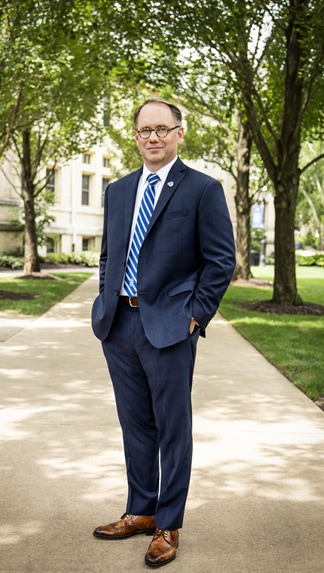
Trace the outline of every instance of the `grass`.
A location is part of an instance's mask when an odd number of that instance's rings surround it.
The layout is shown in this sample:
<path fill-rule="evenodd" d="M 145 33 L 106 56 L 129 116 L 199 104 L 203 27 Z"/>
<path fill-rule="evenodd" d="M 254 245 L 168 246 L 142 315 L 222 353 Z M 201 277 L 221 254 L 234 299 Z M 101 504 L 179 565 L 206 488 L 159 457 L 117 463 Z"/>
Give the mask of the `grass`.
<path fill-rule="evenodd" d="M 26 315 L 39 316 L 64 298 L 89 277 L 91 273 L 87 272 L 66 272 L 62 273 L 52 273 L 58 280 L 42 278 L 43 279 L 30 279 L 11 276 L 0 277 L 0 291 L 8 291 L 11 293 L 16 293 L 22 295 L 30 295 L 32 298 L 0 298 L 0 311 L 9 311 Z"/>
<path fill-rule="evenodd" d="M 324 396 L 324 362 L 323 358 L 324 344 L 324 316 L 283 315 L 267 314 L 240 308 L 240 302 L 270 300 L 272 296 L 272 288 L 261 288 L 230 286 L 220 306 L 220 313 L 250 342 L 272 363 L 313 400 Z M 303 300 L 324 305 L 324 268 L 312 267 L 297 267 L 297 278 L 298 290 Z M 273 280 L 273 267 L 253 267 L 252 271 L 255 278 L 261 278 L 267 280 Z"/>

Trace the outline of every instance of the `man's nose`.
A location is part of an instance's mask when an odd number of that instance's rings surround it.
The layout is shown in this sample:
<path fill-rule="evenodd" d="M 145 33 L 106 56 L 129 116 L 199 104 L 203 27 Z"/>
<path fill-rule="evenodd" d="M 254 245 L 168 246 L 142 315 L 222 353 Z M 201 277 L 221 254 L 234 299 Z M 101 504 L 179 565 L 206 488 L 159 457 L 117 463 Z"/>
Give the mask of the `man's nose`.
<path fill-rule="evenodd" d="M 158 141 L 159 139 L 155 131 L 153 129 L 150 134 L 149 140 L 150 138 L 151 142 L 152 140 L 154 141 Z"/>

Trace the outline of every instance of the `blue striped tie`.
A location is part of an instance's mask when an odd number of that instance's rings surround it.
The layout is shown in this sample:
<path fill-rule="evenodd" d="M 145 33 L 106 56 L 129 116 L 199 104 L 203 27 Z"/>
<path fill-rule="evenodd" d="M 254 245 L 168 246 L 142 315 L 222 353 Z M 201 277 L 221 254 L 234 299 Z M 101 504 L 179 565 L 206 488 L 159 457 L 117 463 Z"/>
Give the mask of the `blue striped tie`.
<path fill-rule="evenodd" d="M 157 174 L 151 173 L 148 177 L 149 184 L 145 190 L 140 207 L 132 242 L 127 263 L 124 284 L 125 289 L 129 297 L 134 296 L 137 292 L 137 274 L 138 258 L 141 247 L 145 237 L 146 233 L 154 208 L 155 185 L 160 178 Z"/>

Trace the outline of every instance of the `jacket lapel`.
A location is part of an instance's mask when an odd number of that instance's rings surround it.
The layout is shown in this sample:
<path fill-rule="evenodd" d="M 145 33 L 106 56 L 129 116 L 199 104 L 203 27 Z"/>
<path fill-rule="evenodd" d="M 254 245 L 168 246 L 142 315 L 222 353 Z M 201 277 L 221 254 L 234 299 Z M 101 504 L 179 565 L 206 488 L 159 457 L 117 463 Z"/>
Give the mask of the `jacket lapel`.
<path fill-rule="evenodd" d="M 179 158 L 172 167 L 169 173 L 161 192 L 160 196 L 156 205 L 149 225 L 147 231 L 146 236 L 149 234 L 150 230 L 181 182 L 187 169 L 184 163 Z M 127 253 L 129 242 L 131 229 L 133 218 L 133 214 L 137 191 L 139 179 L 144 168 L 141 168 L 134 172 L 129 180 L 127 189 L 125 194 L 124 215 L 125 226 L 124 227 L 124 240 Z"/>
<path fill-rule="evenodd" d="M 182 161 L 178 159 L 171 169 L 166 180 L 155 208 L 147 231 L 148 234 L 151 228 L 170 199 L 176 190 L 183 178 L 185 173 L 186 167 Z"/>

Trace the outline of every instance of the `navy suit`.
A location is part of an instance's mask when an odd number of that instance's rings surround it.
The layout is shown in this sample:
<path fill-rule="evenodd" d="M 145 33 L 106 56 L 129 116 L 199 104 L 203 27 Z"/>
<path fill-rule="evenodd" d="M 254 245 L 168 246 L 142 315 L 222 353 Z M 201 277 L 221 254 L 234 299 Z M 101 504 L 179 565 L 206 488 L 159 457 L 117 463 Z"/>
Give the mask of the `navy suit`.
<path fill-rule="evenodd" d="M 141 169 L 109 185 L 105 194 L 105 210 L 100 267 L 99 294 L 93 305 L 92 322 L 94 333 L 101 340 L 114 387 L 119 418 L 123 432 L 129 491 L 126 512 L 140 515 L 154 515 L 158 528 L 173 530 L 181 527 L 189 483 L 192 451 L 190 394 L 198 333 L 205 336 L 205 329 L 215 313 L 231 279 L 235 264 L 235 253 L 232 227 L 222 187 L 215 179 L 190 168 L 177 158 L 169 173 L 156 206 L 140 253 L 137 279 L 139 308 L 134 310 L 118 302 L 124 274 L 135 200 Z M 201 329 L 189 336 L 189 327 L 193 316 Z M 161 458 L 161 478 L 159 478 L 159 451 Z"/>

